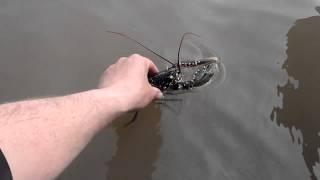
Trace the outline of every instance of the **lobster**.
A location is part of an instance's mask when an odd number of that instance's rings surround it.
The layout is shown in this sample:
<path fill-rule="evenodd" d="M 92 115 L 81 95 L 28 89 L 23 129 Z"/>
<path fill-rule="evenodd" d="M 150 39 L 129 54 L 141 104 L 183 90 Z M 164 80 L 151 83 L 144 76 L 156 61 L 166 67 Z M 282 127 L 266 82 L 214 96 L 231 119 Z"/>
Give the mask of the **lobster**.
<path fill-rule="evenodd" d="M 183 93 L 210 83 L 216 73 L 220 73 L 218 72 L 221 71 L 220 67 L 223 67 L 218 56 L 215 56 L 206 58 L 202 58 L 184 61 L 181 61 L 180 54 L 182 45 L 184 40 L 187 35 L 192 35 L 197 37 L 201 37 L 199 35 L 189 32 L 183 34 L 179 44 L 178 54 L 177 59 L 177 63 L 174 63 L 147 47 L 143 44 L 125 34 L 117 32 L 111 31 L 107 31 L 105 32 L 116 34 L 128 39 L 138 44 L 161 59 L 172 65 L 168 68 L 152 76 L 148 77 L 148 81 L 152 86 L 156 87 L 162 91 L 164 95 L 169 94 Z M 184 75 L 183 71 L 191 68 L 196 68 L 196 70 L 189 78 Z M 136 112 L 131 121 L 130 121 L 124 126 L 127 126 L 134 122 L 137 118 L 138 112 Z M 217 69 L 218 67 L 218 71 L 214 71 Z"/>

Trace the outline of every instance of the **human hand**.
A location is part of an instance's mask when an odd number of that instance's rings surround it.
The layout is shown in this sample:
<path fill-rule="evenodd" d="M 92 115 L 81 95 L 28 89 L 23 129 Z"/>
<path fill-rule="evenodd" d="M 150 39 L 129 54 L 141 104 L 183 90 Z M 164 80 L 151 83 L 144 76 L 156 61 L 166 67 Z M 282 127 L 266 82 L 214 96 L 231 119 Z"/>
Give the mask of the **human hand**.
<path fill-rule="evenodd" d="M 158 70 L 154 63 L 150 60 L 138 54 L 134 54 L 126 58 L 126 57 L 120 58 L 116 63 L 108 67 L 103 74 L 100 81 L 99 87 L 107 93 L 110 93 L 116 97 L 123 111 L 129 111 L 137 109 L 143 108 L 153 101 L 154 99 L 158 99 L 162 97 L 162 94 L 160 90 L 150 85 L 148 81 L 148 74 L 154 74 L 158 72 Z"/>

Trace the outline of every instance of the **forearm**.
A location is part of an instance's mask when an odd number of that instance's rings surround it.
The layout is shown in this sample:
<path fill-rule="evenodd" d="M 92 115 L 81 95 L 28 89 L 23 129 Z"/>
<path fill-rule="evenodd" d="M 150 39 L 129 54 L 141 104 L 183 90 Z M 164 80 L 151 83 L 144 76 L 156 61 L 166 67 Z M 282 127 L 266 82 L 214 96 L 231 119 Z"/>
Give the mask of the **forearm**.
<path fill-rule="evenodd" d="M 121 113 L 121 108 L 116 105 L 117 100 L 112 95 L 112 93 L 99 93 L 99 90 L 94 90 L 62 97 L 34 100 L 5 104 L 0 106 L 0 147 L 4 152 L 7 158 L 15 179 L 53 179 L 76 157 L 85 146 L 98 131 L 109 123 Z"/>

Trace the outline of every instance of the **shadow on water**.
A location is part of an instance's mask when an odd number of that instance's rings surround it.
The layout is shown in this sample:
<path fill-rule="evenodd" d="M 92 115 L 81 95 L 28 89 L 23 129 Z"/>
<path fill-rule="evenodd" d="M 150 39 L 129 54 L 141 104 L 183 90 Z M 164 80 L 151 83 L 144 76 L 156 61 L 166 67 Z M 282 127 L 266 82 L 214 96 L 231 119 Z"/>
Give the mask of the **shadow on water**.
<path fill-rule="evenodd" d="M 303 150 L 303 157 L 311 175 L 311 180 L 315 180 L 317 179 L 313 168 L 319 160 L 318 148 L 320 147 L 320 95 L 320 55 L 320 15 L 297 20 L 294 26 L 289 31 L 287 35 L 288 39 L 287 48 L 287 59 L 283 65 L 283 69 L 287 71 L 288 75 L 298 81 L 298 88 L 295 88 L 294 83 L 290 80 L 283 86 L 278 86 L 278 93 L 283 95 L 283 108 L 275 107 L 271 115 L 271 119 L 276 119 L 277 124 L 282 124 L 289 129 L 294 142 L 295 138 L 292 133 L 293 127 L 301 131 L 303 138 L 302 146 Z M 320 14 L 320 7 L 316 7 L 316 9 Z M 297 142 L 301 144 L 299 137 Z"/>
<path fill-rule="evenodd" d="M 159 124 L 161 115 L 160 108 L 156 105 L 152 104 L 142 111 L 139 114 L 135 122 L 128 126 L 129 127 L 124 127 L 124 125 L 128 120 L 131 120 L 133 113 L 128 116 L 119 119 L 116 124 L 114 124 L 115 129 L 118 136 L 117 145 L 117 151 L 112 160 L 107 163 L 108 170 L 107 175 L 107 179 L 114 180 L 125 180 L 129 179 L 146 180 L 152 179 L 152 173 L 155 168 L 153 165 L 158 158 L 159 154 L 159 151 L 162 141 L 161 137 L 159 133 Z"/>

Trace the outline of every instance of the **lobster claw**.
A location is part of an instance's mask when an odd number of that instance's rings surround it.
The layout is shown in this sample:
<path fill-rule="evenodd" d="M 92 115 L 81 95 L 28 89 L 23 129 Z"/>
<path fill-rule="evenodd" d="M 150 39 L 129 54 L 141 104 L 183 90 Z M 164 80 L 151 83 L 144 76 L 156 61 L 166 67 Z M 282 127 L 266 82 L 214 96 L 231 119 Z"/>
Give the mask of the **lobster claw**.
<path fill-rule="evenodd" d="M 152 76 L 149 76 L 148 79 L 149 83 L 153 86 L 156 87 L 162 91 L 162 92 L 169 88 L 172 83 L 176 80 L 176 73 L 177 69 L 173 67 L 170 68 L 166 70 L 161 71 L 158 73 Z"/>

